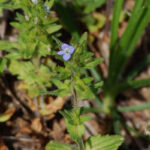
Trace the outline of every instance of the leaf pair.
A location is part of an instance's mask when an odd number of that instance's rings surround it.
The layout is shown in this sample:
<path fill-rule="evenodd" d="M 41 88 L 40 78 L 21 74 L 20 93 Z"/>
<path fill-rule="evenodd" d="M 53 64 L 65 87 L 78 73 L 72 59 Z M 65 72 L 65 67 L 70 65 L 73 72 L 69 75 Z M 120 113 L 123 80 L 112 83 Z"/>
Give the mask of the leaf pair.
<path fill-rule="evenodd" d="M 96 136 L 90 137 L 85 143 L 85 150 L 117 150 L 120 145 L 122 144 L 123 140 L 123 138 L 119 136 L 108 136 L 110 135 L 102 136 L 98 135 Z M 73 150 L 73 146 L 59 143 L 55 141 L 52 141 L 48 143 L 46 147 L 46 150 Z M 76 150 L 78 150 L 77 148 Z"/>

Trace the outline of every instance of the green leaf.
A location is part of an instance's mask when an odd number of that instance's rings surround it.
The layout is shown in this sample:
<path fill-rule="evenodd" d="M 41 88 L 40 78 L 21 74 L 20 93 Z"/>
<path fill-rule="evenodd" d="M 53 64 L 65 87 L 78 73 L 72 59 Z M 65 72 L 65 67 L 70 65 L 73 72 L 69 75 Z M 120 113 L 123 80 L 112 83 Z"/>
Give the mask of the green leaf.
<path fill-rule="evenodd" d="M 84 10 L 85 13 L 89 13 L 96 9 L 97 8 L 102 6 L 106 1 L 107 0 L 91 0 L 93 1 L 89 1 L 89 3 L 85 3 L 87 6 Z"/>
<path fill-rule="evenodd" d="M 97 81 L 101 81 L 102 78 L 101 77 L 100 73 L 96 67 L 95 68 L 91 68 L 90 71 L 92 75 L 95 79 Z"/>
<path fill-rule="evenodd" d="M 49 45 L 47 43 L 39 42 L 39 46 L 38 44 L 39 48 L 39 52 L 40 56 L 44 56 L 44 57 L 48 55 L 50 55 L 51 49 Z"/>
<path fill-rule="evenodd" d="M 99 88 L 103 86 L 104 82 L 102 81 L 98 81 L 100 82 L 96 82 L 94 85 L 94 88 Z"/>
<path fill-rule="evenodd" d="M 141 88 L 141 87 L 150 86 L 150 78 L 145 78 L 147 79 L 133 80 L 118 84 L 116 87 L 116 89 L 119 91 L 117 92 L 122 92 L 127 90 Z"/>
<path fill-rule="evenodd" d="M 145 3 L 144 6 L 142 6 L 143 2 L 143 0 L 137 0 L 131 16 L 127 27 L 120 41 L 114 57 L 113 58 L 111 66 L 109 71 L 110 73 L 109 77 L 113 83 L 119 78 L 129 58 L 133 52 L 136 45 L 145 28 L 147 25 L 150 18 L 150 10 L 148 4 Z M 148 0 L 149 1 L 150 3 L 150 0 Z"/>
<path fill-rule="evenodd" d="M 45 150 L 72 150 L 72 146 L 67 144 L 63 144 L 56 141 L 52 141 L 50 142 L 46 145 Z"/>
<path fill-rule="evenodd" d="M 83 80 L 82 80 L 78 77 L 76 77 L 75 80 L 75 88 L 77 92 L 78 98 L 79 99 L 81 100 L 86 99 L 94 99 L 95 97 L 94 93 L 93 92 L 87 84 L 85 84 Z"/>
<path fill-rule="evenodd" d="M 112 56 L 115 51 L 115 48 L 118 36 L 119 19 L 121 14 L 122 7 L 124 0 L 115 0 L 115 3 L 113 13 L 113 17 L 111 27 L 111 36 L 110 51 L 110 66 L 112 62 L 111 60 Z"/>
<path fill-rule="evenodd" d="M 7 51 L 9 49 L 16 48 L 17 47 L 17 43 L 13 43 L 8 41 L 0 41 L 0 50 L 4 50 Z"/>
<path fill-rule="evenodd" d="M 88 35 L 86 31 L 81 37 L 79 42 L 79 46 L 80 46 L 87 43 Z"/>
<path fill-rule="evenodd" d="M 85 68 L 87 68 L 87 69 L 95 67 L 97 65 L 102 61 L 103 61 L 103 58 L 95 58 L 94 60 L 90 62 L 85 64 Z"/>
<path fill-rule="evenodd" d="M 62 27 L 61 25 L 53 24 L 49 25 L 50 26 L 46 29 L 49 35 L 50 34 L 51 34 L 60 30 Z"/>
<path fill-rule="evenodd" d="M 5 66 L 7 62 L 8 61 L 4 58 L 3 58 L 1 59 L 0 60 L 0 76 L 2 74 L 5 68 Z"/>
<path fill-rule="evenodd" d="M 66 121 L 67 128 L 71 138 L 75 141 L 75 142 L 80 143 L 80 142 L 85 131 L 85 128 L 83 124 L 73 125 Z"/>
<path fill-rule="evenodd" d="M 69 132 L 70 136 L 73 140 L 79 144 L 81 143 L 81 140 L 83 135 L 85 131 L 85 127 L 84 126 L 83 121 L 89 119 L 89 116 L 88 118 L 86 117 L 80 117 L 81 112 L 81 108 L 79 108 L 75 110 L 68 110 L 60 111 L 60 113 L 64 116 L 68 132 Z"/>
<path fill-rule="evenodd" d="M 90 116 L 81 116 L 80 118 L 80 122 L 83 123 L 92 119 L 92 117 Z"/>
<path fill-rule="evenodd" d="M 130 106 L 119 107 L 116 109 L 120 112 L 124 112 L 133 111 L 139 111 L 147 109 L 150 109 L 150 102 L 145 102 L 147 103 L 143 103 L 138 105 Z"/>
<path fill-rule="evenodd" d="M 94 80 L 93 77 L 86 77 L 82 79 L 86 84 L 89 84 L 90 83 Z"/>
<path fill-rule="evenodd" d="M 98 136 L 91 137 L 87 140 L 85 146 L 85 150 L 117 150 L 122 143 L 123 141 L 123 137 L 119 136 L 113 136 L 105 135 L 107 136 L 96 135 Z"/>
<path fill-rule="evenodd" d="M 47 0 L 46 3 L 46 4 L 49 8 L 50 9 L 51 9 L 53 5 L 55 0 L 51 0 L 49 1 Z"/>

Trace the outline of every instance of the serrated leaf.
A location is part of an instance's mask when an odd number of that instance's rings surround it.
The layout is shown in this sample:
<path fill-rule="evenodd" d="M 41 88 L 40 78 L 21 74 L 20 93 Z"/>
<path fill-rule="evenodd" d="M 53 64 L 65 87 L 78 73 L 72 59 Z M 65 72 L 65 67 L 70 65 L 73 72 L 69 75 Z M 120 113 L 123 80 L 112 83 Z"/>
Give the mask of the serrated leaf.
<path fill-rule="evenodd" d="M 72 150 L 72 146 L 67 144 L 63 144 L 56 141 L 52 141 L 50 142 L 46 145 L 45 150 Z"/>
<path fill-rule="evenodd" d="M 114 135 L 115 136 L 105 135 L 107 136 L 96 135 L 98 136 L 91 137 L 87 140 L 85 146 L 85 150 L 117 150 L 122 143 L 123 141 L 123 137 Z"/>
<path fill-rule="evenodd" d="M 83 125 L 84 118 L 86 121 L 87 117 L 83 117 L 80 121 L 81 108 L 79 108 L 75 110 L 69 110 L 61 111 L 60 113 L 64 116 L 68 132 L 69 132 L 70 136 L 75 142 L 80 143 L 83 133 L 84 135 L 85 130 L 84 123 Z"/>
<path fill-rule="evenodd" d="M 92 117 L 90 116 L 81 116 L 80 119 L 80 123 L 83 123 L 92 119 Z"/>
<path fill-rule="evenodd" d="M 54 0 L 50 0 L 50 1 L 47 0 L 46 3 L 46 4 L 49 8 L 50 10 L 53 5 L 54 3 Z"/>
<path fill-rule="evenodd" d="M 52 95 L 57 96 L 55 95 L 63 97 L 67 95 L 69 93 L 65 91 L 67 90 L 59 89 L 58 90 L 50 91 L 40 91 L 40 94 L 45 95 Z"/>
<path fill-rule="evenodd" d="M 82 79 L 86 84 L 89 84 L 90 83 L 94 80 L 93 77 L 86 77 Z"/>
<path fill-rule="evenodd" d="M 81 37 L 79 42 L 79 46 L 87 42 L 88 35 L 86 31 Z"/>
<path fill-rule="evenodd" d="M 87 84 L 85 84 L 83 80 L 82 80 L 78 77 L 76 77 L 75 80 L 75 88 L 78 94 L 78 96 L 80 100 L 87 99 L 91 99 L 95 98 L 94 94 L 93 93 Z"/>
<path fill-rule="evenodd" d="M 103 58 L 95 58 L 94 60 L 88 63 L 86 63 L 85 68 L 92 68 L 99 64 L 102 60 L 103 62 Z"/>
<path fill-rule="evenodd" d="M 60 25 L 54 24 L 53 24 L 49 25 L 49 27 L 45 30 L 49 33 L 47 34 L 51 34 L 55 32 L 56 32 L 62 28 L 62 26 Z"/>
<path fill-rule="evenodd" d="M 85 128 L 83 124 L 73 125 L 66 121 L 67 128 L 71 138 L 76 142 L 79 143 L 85 131 Z"/>
<path fill-rule="evenodd" d="M 94 88 L 99 88 L 103 86 L 104 82 L 103 81 L 99 81 L 94 84 Z"/>
<path fill-rule="evenodd" d="M 46 57 L 45 56 L 49 55 L 51 50 L 49 45 L 42 42 L 40 42 L 38 46 L 39 46 L 39 52 L 40 56 Z"/>
<path fill-rule="evenodd" d="M 16 48 L 17 47 L 17 43 L 13 43 L 8 41 L 0 41 L 0 50 L 5 50 L 6 52 L 8 48 L 9 49 Z"/>

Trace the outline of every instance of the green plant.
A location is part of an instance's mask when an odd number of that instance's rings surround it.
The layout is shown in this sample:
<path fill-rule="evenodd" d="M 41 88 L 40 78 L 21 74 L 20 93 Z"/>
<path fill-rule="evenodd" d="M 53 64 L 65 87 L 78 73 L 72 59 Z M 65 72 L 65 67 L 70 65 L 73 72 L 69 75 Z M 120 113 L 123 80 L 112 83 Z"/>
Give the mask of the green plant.
<path fill-rule="evenodd" d="M 54 43 L 51 35 L 54 35 L 62 26 L 55 23 L 59 18 L 53 17 L 54 11 L 46 12 L 49 10 L 45 9 L 45 4 L 51 10 L 54 0 L 44 2 L 40 1 L 36 4 L 29 0 L 22 0 L 24 1 L 17 0 L 13 0 L 9 2 L 3 1 L 0 4 L 0 8 L 11 9 L 22 9 L 24 14 L 16 13 L 16 21 L 9 23 L 14 27 L 18 29 L 19 33 L 17 38 L 17 42 L 0 41 L 0 49 L 5 51 L 8 53 L 1 60 L 0 64 L 1 68 L 0 72 L 2 72 L 6 63 L 8 65 L 8 69 L 13 75 L 17 75 L 18 79 L 22 80 L 21 85 L 20 83 L 20 88 L 26 89 L 31 97 L 36 97 L 40 96 L 40 90 L 45 89 L 51 86 L 51 77 L 55 68 L 55 63 L 51 58 L 54 54 L 54 48 L 56 44 Z"/>
<path fill-rule="evenodd" d="M 1 68 L 0 73 L 2 73 L 7 64 L 8 69 L 13 75 L 17 75 L 18 79 L 22 81 L 20 87 L 27 90 L 31 97 L 38 97 L 42 94 L 48 94 L 60 96 L 65 96 L 71 93 L 73 104 L 73 109 L 69 110 L 59 111 L 64 116 L 66 123 L 67 128 L 70 136 L 76 143 L 75 149 L 87 149 L 85 150 L 92 149 L 116 150 L 120 146 L 124 139 L 120 136 L 107 136 L 109 135 L 103 137 L 99 135 L 90 138 L 84 143 L 82 139 L 85 129 L 84 122 L 89 120 L 91 118 L 88 116 L 84 116 L 82 115 L 84 108 L 78 108 L 77 104 L 79 100 L 90 99 L 97 99 L 96 95 L 99 88 L 102 86 L 103 82 L 100 80 L 95 82 L 93 77 L 90 77 L 86 70 L 93 68 L 102 61 L 102 58 L 94 58 L 92 52 L 87 51 L 87 33 L 83 34 L 82 38 L 72 38 L 70 45 L 64 43 L 59 40 L 59 34 L 55 34 L 61 27 L 60 25 L 56 24 L 57 18 L 52 16 L 56 13 L 51 10 L 54 0 L 47 1 L 43 2 L 42 0 L 13 0 L 7 3 L 5 0 L 0 3 L 0 9 L 4 8 L 9 9 L 23 9 L 23 14 L 16 13 L 16 21 L 11 23 L 12 26 L 18 29 L 19 33 L 17 38 L 17 42 L 0 41 L 0 48 L 8 53 L 1 59 L 0 64 Z M 68 145 L 62 144 L 52 141 L 46 147 L 47 150 L 52 149 L 52 150 L 56 149 L 72 149 L 72 145 Z M 85 12 L 90 12 L 97 7 L 96 3 L 97 4 L 101 4 L 105 2 L 99 3 L 99 1 L 93 1 L 95 2 L 91 10 L 86 4 L 85 8 Z M 12 115 L 2 114 L 2 121 L 8 120 L 11 116 Z M 46 91 L 50 86 L 55 84 L 56 90 Z M 59 60 L 62 63 L 59 66 L 53 59 Z"/>
<path fill-rule="evenodd" d="M 131 56 L 134 50 L 139 39 L 144 31 L 145 28 L 148 24 L 150 17 L 149 0 L 145 1 L 141 0 L 136 0 L 135 5 L 128 23 L 128 25 L 125 31 L 122 36 L 118 43 L 118 33 L 119 21 L 120 15 L 124 1 L 125 0 L 115 0 L 115 4 L 113 13 L 113 17 L 111 29 L 111 36 L 110 51 L 109 68 L 109 72 L 108 77 L 105 83 L 103 88 L 104 90 L 104 103 L 103 108 L 102 108 L 104 112 L 109 114 L 113 109 L 115 105 L 115 100 L 117 95 L 125 90 L 139 88 L 145 86 L 149 86 L 150 84 L 149 83 L 150 79 L 134 80 L 133 81 L 134 78 L 140 70 L 148 64 L 148 63 L 145 62 L 149 59 L 149 57 L 140 64 L 140 67 L 137 67 L 131 71 L 125 79 L 122 79 L 122 74 L 125 68 L 127 62 Z"/>
<path fill-rule="evenodd" d="M 101 150 L 99 149 L 108 150 L 116 150 L 120 145 L 123 141 L 123 138 L 120 136 L 105 136 L 101 137 L 100 135 L 94 136 L 96 137 L 91 137 L 84 143 L 82 139 L 83 133 L 84 135 L 85 129 L 84 122 L 89 120 L 91 118 L 88 116 L 84 116 L 82 115 L 84 110 L 84 108 L 78 108 L 78 104 L 77 106 L 79 100 L 90 99 L 95 99 L 95 94 L 97 90 L 101 87 L 102 83 L 103 82 L 100 82 L 94 83 L 92 77 L 87 76 L 86 71 L 86 70 L 90 68 L 93 68 L 103 59 L 99 58 L 96 59 L 92 57 L 94 55 L 90 52 L 88 52 L 86 47 L 87 43 L 87 33 L 84 33 L 79 42 L 77 43 L 72 40 L 71 43 L 73 46 L 67 45 L 69 44 L 64 44 L 56 38 L 55 39 L 57 43 L 61 45 L 61 49 L 58 53 L 58 55 L 63 55 L 64 62 L 64 67 L 60 67 L 62 66 L 56 67 L 56 69 L 58 73 L 55 77 L 52 78 L 52 82 L 57 86 L 57 90 L 54 91 L 44 92 L 44 94 L 48 94 L 61 96 L 65 96 L 69 94 L 73 95 L 72 96 L 73 109 L 61 111 L 60 112 L 63 116 L 65 119 L 66 124 L 68 132 L 69 132 L 70 136 L 77 144 L 75 147 L 76 150 L 90 150 L 94 149 Z M 46 146 L 46 150 L 61 150 L 66 149 L 71 150 L 73 147 L 70 145 L 66 145 L 58 143 L 54 141 L 52 141 Z M 70 51 L 72 55 L 70 59 L 70 56 L 66 61 L 66 56 L 65 58 L 66 52 L 69 56 L 70 54 Z M 75 50 L 71 52 L 71 48 L 72 50 L 74 46 Z M 62 61 L 62 56 L 58 56 L 59 57 Z M 93 92 L 94 89 L 94 94 Z"/>

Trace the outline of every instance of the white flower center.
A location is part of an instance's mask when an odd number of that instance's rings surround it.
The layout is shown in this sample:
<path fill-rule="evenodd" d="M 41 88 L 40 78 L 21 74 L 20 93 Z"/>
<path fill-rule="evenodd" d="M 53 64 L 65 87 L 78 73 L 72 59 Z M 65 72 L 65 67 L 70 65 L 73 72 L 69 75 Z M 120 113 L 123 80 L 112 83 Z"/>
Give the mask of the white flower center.
<path fill-rule="evenodd" d="M 38 0 L 32 0 L 33 3 L 36 4 L 38 3 Z"/>
<path fill-rule="evenodd" d="M 65 54 L 66 52 L 67 54 L 71 52 L 70 51 L 67 47 L 65 50 Z"/>

